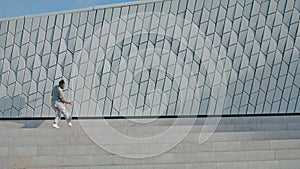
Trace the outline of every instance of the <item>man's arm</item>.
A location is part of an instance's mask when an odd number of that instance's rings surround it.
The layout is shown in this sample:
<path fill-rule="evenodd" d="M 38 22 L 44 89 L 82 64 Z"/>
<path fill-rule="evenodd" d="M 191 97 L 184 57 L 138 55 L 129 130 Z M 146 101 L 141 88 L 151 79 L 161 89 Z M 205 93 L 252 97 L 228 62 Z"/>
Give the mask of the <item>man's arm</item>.
<path fill-rule="evenodd" d="M 64 95 L 62 90 L 61 89 L 59 96 L 61 102 L 66 104 L 70 104 L 71 106 L 72 103 L 64 99 Z"/>
<path fill-rule="evenodd" d="M 71 105 L 72 103 L 68 101 L 67 101 L 63 98 L 60 99 L 62 103 L 69 104 Z"/>

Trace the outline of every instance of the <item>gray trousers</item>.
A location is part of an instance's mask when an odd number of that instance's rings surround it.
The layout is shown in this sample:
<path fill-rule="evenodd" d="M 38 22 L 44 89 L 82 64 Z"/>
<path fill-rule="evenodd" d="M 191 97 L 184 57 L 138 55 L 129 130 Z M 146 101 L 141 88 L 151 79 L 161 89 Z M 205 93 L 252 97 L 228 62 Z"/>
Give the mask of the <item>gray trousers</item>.
<path fill-rule="evenodd" d="M 59 101 L 55 101 L 52 103 L 52 107 L 54 110 L 56 115 L 55 118 L 55 123 L 58 124 L 58 122 L 60 119 L 62 114 L 63 114 L 67 122 L 70 122 L 72 118 L 71 115 L 71 113 L 66 110 L 65 105 L 65 104 Z"/>

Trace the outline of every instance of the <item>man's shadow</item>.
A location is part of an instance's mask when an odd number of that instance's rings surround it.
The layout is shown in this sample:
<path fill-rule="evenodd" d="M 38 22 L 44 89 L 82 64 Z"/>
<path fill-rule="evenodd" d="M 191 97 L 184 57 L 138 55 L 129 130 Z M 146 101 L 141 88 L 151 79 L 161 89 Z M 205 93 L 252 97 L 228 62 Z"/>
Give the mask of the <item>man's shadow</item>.
<path fill-rule="evenodd" d="M 26 117 L 26 108 L 30 103 L 35 102 L 42 99 L 42 96 L 41 98 L 37 98 L 30 101 L 27 101 L 27 99 L 21 96 L 16 96 L 12 98 L 7 96 L 0 99 L 0 120 L 13 120 L 13 122 L 24 124 L 21 128 L 36 128 L 40 126 L 45 120 L 30 118 L 31 117 Z"/>

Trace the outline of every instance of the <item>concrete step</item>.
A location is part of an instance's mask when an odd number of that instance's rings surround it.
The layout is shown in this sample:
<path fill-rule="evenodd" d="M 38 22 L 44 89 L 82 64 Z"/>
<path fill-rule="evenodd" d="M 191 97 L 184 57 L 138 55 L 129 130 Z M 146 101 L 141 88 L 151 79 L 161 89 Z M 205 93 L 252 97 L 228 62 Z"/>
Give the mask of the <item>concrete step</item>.
<path fill-rule="evenodd" d="M 205 126 L 205 131 L 202 126 L 193 126 L 189 128 L 188 126 L 171 126 L 173 127 L 168 126 L 138 127 L 124 127 L 112 128 L 117 132 L 131 136 L 143 137 L 156 135 L 168 130 L 172 130 L 174 134 L 187 133 L 200 133 L 206 131 L 213 131 L 217 133 L 228 132 L 244 132 L 244 133 L 248 132 L 283 131 L 296 131 L 294 132 L 300 131 L 298 128 L 299 124 L 286 124 L 288 125 L 280 124 L 270 124 L 252 125 L 245 124 L 241 125 L 223 125 L 215 126 L 211 125 Z M 50 123 L 47 128 L 18 128 L 0 129 L 0 136 L 13 136 L 17 135 L 22 136 L 36 136 L 38 131 L 39 136 L 58 136 L 62 135 L 69 136 L 82 136 L 86 135 L 85 130 L 93 130 L 97 131 L 102 134 L 110 134 L 111 130 L 104 130 L 103 128 L 97 127 L 86 128 L 74 127 L 70 128 L 66 126 L 61 126 L 61 128 L 57 130 L 52 127 Z M 214 127 L 218 127 L 215 129 L 214 131 Z M 77 125 L 76 123 L 73 125 Z"/>
<path fill-rule="evenodd" d="M 0 147 L 11 146 L 32 146 L 63 145 L 67 146 L 86 145 L 93 145 L 94 143 L 89 136 L 85 135 L 57 135 L 57 133 L 54 135 L 41 135 L 37 130 L 36 135 L 26 136 L 19 135 L 15 136 L 2 136 L 0 140 Z M 243 132 L 218 132 L 214 133 L 208 138 L 207 142 L 224 142 L 243 141 L 276 140 L 291 140 L 300 139 L 300 131 L 265 131 Z M 129 142 L 121 142 L 115 139 L 116 137 L 110 134 L 100 134 L 101 139 L 101 143 L 106 145 L 123 144 L 132 144 Z M 173 144 L 177 142 L 179 137 L 180 138 L 185 135 L 178 133 L 168 135 L 168 137 L 163 140 L 158 140 L 157 144 L 158 143 L 165 144 Z M 185 143 L 199 143 L 199 133 L 190 133 L 180 142 Z M 151 142 L 144 142 L 149 144 L 153 142 Z"/>
<path fill-rule="evenodd" d="M 295 140 L 283 140 L 243 141 L 221 142 L 207 142 L 203 144 L 195 143 L 189 143 L 183 142 L 177 145 L 172 149 L 167 152 L 170 153 L 193 153 L 216 152 L 270 152 L 275 153 L 278 158 L 286 159 L 299 157 L 300 151 L 300 138 Z M 0 147 L 0 157 L 13 156 L 33 156 L 66 155 L 113 155 L 111 152 L 105 151 L 102 147 L 95 144 L 79 145 L 31 145 L 25 146 L 23 145 L 5 146 Z M 111 146 L 116 148 L 130 148 L 130 145 L 112 145 L 114 144 L 105 146 L 107 147 Z M 144 144 L 139 146 L 139 148 L 146 152 L 151 145 Z M 166 145 L 160 143 L 156 145 L 161 145 L 162 147 Z"/>
<path fill-rule="evenodd" d="M 205 124 L 209 125 L 211 121 L 214 125 L 216 121 L 218 121 L 219 126 L 224 124 L 229 125 L 236 124 L 234 125 L 243 124 L 247 125 L 258 124 L 291 124 L 289 123 L 295 124 L 300 123 L 300 116 L 242 116 L 240 117 L 221 117 L 199 118 L 157 118 L 159 119 L 154 118 L 142 119 L 144 118 L 138 119 L 139 118 L 131 119 L 89 119 L 91 120 L 85 119 L 79 119 L 74 121 L 84 122 L 85 121 L 104 121 L 108 123 L 114 127 L 133 127 L 140 126 L 140 124 L 144 124 L 146 126 L 164 126 L 177 125 L 181 126 L 188 125 L 199 125 L 201 126 Z M 54 120 L 0 120 L 1 127 L 7 128 L 5 127 L 33 128 L 48 128 L 48 121 L 52 122 Z M 65 124 L 65 120 L 61 120 L 60 124 Z M 217 120 L 212 120 L 216 118 Z"/>
<path fill-rule="evenodd" d="M 152 166 L 156 167 L 163 166 L 172 166 L 176 168 L 182 166 L 182 165 L 191 167 L 192 166 L 196 166 L 202 164 L 203 168 L 205 166 L 204 164 L 210 163 L 217 164 L 218 167 L 224 166 L 224 167 L 230 163 L 237 167 L 242 164 L 247 166 L 251 169 L 255 166 L 259 168 L 279 167 L 281 165 L 288 166 L 292 166 L 299 163 L 299 155 L 291 157 L 290 155 L 288 160 L 280 157 L 277 152 L 271 151 L 248 151 L 246 152 L 211 152 L 189 153 L 165 153 L 157 156 L 144 159 L 132 159 L 118 156 L 114 155 L 63 155 L 65 156 L 57 155 L 52 155 L 20 157 L 2 157 L 1 162 L 2 166 L 11 166 L 29 168 L 39 167 L 44 168 L 65 166 L 74 167 L 78 166 L 82 167 L 97 166 L 101 167 L 116 166 L 130 166 L 135 165 L 142 166 Z M 294 165 L 289 165 L 288 162 L 294 164 Z M 17 159 L 18 163 L 14 163 Z M 228 168 L 229 166 L 225 167 Z"/>
<path fill-rule="evenodd" d="M 82 166 L 60 167 L 47 167 L 47 169 L 142 169 L 140 168 L 147 169 L 297 169 L 300 164 L 300 160 L 282 160 L 278 161 L 249 161 L 223 162 L 219 162 L 197 163 L 193 163 L 183 164 L 179 163 L 163 164 L 137 164 L 119 165 L 107 166 L 103 165 L 93 166 L 85 167 L 87 166 Z M 34 169 L 38 169 L 36 168 L 31 168 Z"/>
<path fill-rule="evenodd" d="M 38 126 L 34 128 L 30 128 L 24 127 L 22 123 L 17 122 L 13 121 L 1 121 L 0 124 L 2 126 L 0 129 L 0 135 L 9 136 L 13 136 L 17 135 L 22 136 L 35 136 L 37 131 L 40 136 L 46 136 L 69 135 L 83 136 L 86 135 L 83 129 L 98 130 L 102 134 L 110 134 L 111 131 L 104 128 L 105 127 L 113 128 L 115 130 L 120 133 L 135 136 L 150 136 L 158 134 L 171 128 L 177 133 L 187 133 L 185 132 L 198 133 L 203 132 L 203 127 L 210 130 L 207 131 L 222 132 L 245 132 L 284 131 L 295 131 L 296 134 L 300 129 L 300 123 L 289 123 L 285 122 L 279 123 L 259 123 L 247 124 L 243 123 L 221 124 L 217 124 L 193 125 L 191 126 L 186 124 L 169 126 L 165 125 L 157 126 L 152 125 L 152 126 L 143 124 L 137 125 L 119 125 L 110 124 L 106 126 L 104 121 L 96 121 L 92 120 L 89 122 L 84 122 L 84 127 L 82 126 L 80 121 L 73 121 L 73 127 L 71 128 L 67 126 L 65 122 L 61 122 L 59 130 L 52 128 L 52 121 L 44 121 Z"/>
<path fill-rule="evenodd" d="M 132 144 L 132 142 L 121 142 L 112 136 L 111 132 L 97 123 L 91 122 L 88 129 L 95 129 L 95 131 L 100 131 L 99 136 L 106 149 L 96 144 L 85 132 L 77 119 L 73 121 L 74 127 L 67 127 L 65 122 L 61 122 L 61 128 L 57 130 L 52 128 L 52 120 L 40 121 L 25 121 L 23 123 L 12 121 L 0 121 L 0 167 L 13 168 L 68 168 L 103 168 L 151 168 L 155 169 L 166 168 L 194 168 L 210 168 L 223 169 L 235 167 L 239 169 L 273 168 L 288 169 L 297 166 L 300 156 L 300 134 L 299 125 L 295 119 L 283 117 L 284 120 L 264 120 L 253 118 L 246 123 L 244 116 L 240 121 L 238 119 L 233 120 L 223 121 L 212 134 L 204 144 L 199 144 L 199 137 L 204 123 L 197 122 L 192 128 L 190 132 L 186 133 L 190 121 L 186 119 L 181 120 L 173 127 L 174 131 L 167 136 L 164 140 L 158 140 L 154 143 L 145 141 L 138 144 Z M 120 120 L 110 119 L 108 121 L 113 128 L 127 136 L 139 137 L 152 136 L 170 128 L 168 125 L 173 120 L 167 119 L 158 119 L 160 125 L 138 125 L 133 122 L 128 122 Z M 117 150 L 121 150 L 138 155 L 142 153 L 149 156 L 155 146 L 158 150 L 170 145 L 174 146 L 164 153 L 153 157 L 141 159 L 129 158 L 120 156 L 114 153 Z M 178 142 L 178 138 L 187 134 L 184 139 Z M 214 124 L 209 124 L 205 127 L 214 127 Z M 106 151 L 107 148 L 115 151 Z"/>

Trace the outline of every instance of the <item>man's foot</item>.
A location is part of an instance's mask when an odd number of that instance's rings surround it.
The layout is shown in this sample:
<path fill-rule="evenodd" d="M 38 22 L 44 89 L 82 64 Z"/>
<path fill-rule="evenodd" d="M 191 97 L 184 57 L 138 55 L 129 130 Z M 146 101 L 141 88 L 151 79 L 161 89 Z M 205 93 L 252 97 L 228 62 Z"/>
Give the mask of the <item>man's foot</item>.
<path fill-rule="evenodd" d="M 71 122 L 69 122 L 68 125 L 70 127 L 72 127 L 73 126 Z"/>
<path fill-rule="evenodd" d="M 53 129 L 54 128 L 58 129 L 59 127 L 55 122 L 53 125 Z"/>

